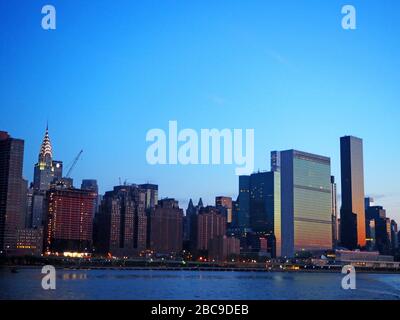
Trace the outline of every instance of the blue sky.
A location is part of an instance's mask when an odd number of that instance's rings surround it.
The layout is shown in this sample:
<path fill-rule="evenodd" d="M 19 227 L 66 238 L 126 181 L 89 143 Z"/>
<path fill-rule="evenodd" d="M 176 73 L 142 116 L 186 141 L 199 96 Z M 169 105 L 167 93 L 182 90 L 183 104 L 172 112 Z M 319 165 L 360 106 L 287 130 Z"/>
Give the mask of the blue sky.
<path fill-rule="evenodd" d="M 176 197 L 185 207 L 188 198 L 201 198 L 211 204 L 215 195 L 237 195 L 237 178 L 232 165 L 210 166 L 149 166 L 145 157 L 148 144 L 145 140 L 146 132 L 153 128 L 168 129 L 168 120 L 178 120 L 178 128 L 232 128 L 255 128 L 255 168 L 262 170 L 269 169 L 269 154 L 271 150 L 296 149 L 328 156 L 332 158 L 332 173 L 339 179 L 339 137 L 350 134 L 364 138 L 365 191 L 388 209 L 388 215 L 400 221 L 399 159 L 400 43 L 400 4 L 397 0 L 329 1 L 312 0 L 304 1 L 171 1 L 0 1 L 0 128 L 25 141 L 24 176 L 31 181 L 47 119 L 55 157 L 69 165 L 81 148 L 85 151 L 72 174 L 77 185 L 82 178 L 97 178 L 102 193 L 118 183 L 118 178 L 134 183 L 152 182 L 159 184 L 160 196 Z M 57 9 L 57 30 L 46 31 L 41 28 L 41 7 L 52 3 Z M 357 29 L 350 31 L 341 29 L 341 7 L 346 4 L 353 4 L 357 11 Z"/>

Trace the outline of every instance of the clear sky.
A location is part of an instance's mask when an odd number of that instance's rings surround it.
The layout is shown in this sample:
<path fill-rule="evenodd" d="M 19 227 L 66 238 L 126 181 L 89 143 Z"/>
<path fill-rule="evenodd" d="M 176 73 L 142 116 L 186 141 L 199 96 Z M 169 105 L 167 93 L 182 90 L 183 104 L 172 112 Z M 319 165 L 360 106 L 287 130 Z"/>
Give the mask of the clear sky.
<path fill-rule="evenodd" d="M 255 128 L 255 168 L 262 170 L 269 169 L 269 154 L 271 150 L 297 149 L 331 157 L 333 174 L 340 180 L 339 137 L 345 135 L 354 135 L 364 139 L 365 191 L 388 209 L 388 215 L 400 221 L 399 118 L 400 84 L 400 2 L 387 0 L 339 1 L 334 0 L 250 1 L 159 0 L 145 1 L 32 1 L 17 1 L 3 0 L 0 4 L 0 129 L 25 140 L 24 176 L 31 181 L 47 119 L 55 158 L 69 165 L 81 148 L 84 152 L 72 175 L 78 186 L 82 178 L 96 178 L 102 192 L 109 190 L 121 179 L 133 183 L 151 182 L 159 184 L 160 196 L 176 197 L 184 207 L 189 197 L 212 204 L 215 195 L 237 196 L 238 181 L 232 165 L 210 166 L 152 166 L 146 163 L 146 132 L 153 128 L 167 129 L 169 120 L 178 120 L 178 128 L 243 128 Z M 55 5 L 57 12 L 57 30 L 46 31 L 41 28 L 41 7 L 46 4 Z M 343 30 L 341 26 L 341 7 L 346 4 L 353 4 L 357 11 L 357 30 Z"/>

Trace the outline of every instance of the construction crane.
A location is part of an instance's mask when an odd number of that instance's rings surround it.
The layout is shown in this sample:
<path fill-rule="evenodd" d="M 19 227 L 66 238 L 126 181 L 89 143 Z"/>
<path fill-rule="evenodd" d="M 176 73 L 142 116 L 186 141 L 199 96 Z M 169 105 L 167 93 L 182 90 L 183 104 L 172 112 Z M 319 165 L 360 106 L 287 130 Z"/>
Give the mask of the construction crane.
<path fill-rule="evenodd" d="M 69 178 L 71 173 L 73 169 L 80 157 L 83 152 L 83 150 L 80 150 L 80 151 L 76 157 L 75 158 L 66 175 L 65 178 Z"/>

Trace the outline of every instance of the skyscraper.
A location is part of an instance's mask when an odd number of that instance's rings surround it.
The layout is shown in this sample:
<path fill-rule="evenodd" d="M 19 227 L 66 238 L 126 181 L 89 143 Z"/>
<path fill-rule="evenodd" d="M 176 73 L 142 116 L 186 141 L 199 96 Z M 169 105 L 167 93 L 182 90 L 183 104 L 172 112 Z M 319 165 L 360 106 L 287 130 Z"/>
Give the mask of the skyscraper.
<path fill-rule="evenodd" d="M 48 127 L 46 127 L 45 134 L 41 145 L 37 163 L 34 168 L 34 179 L 33 183 L 35 191 L 46 191 L 50 188 L 50 184 L 53 182 L 54 178 L 55 168 L 54 163 L 52 159 L 53 156 L 52 151 L 52 147 L 48 131 Z M 56 163 L 60 164 L 59 162 Z"/>
<path fill-rule="evenodd" d="M 183 217 L 183 210 L 179 208 L 178 202 L 173 199 L 163 199 L 158 201 L 158 204 L 152 209 L 148 219 L 148 225 L 149 223 L 148 231 L 150 234 L 150 239 L 149 248 L 153 250 L 157 253 L 168 254 L 175 253 L 180 253 L 182 249 L 183 238 L 182 233 L 182 229 L 183 225 L 182 221 Z"/>
<path fill-rule="evenodd" d="M 267 234 L 273 234 L 274 230 L 274 219 L 280 216 L 280 176 L 279 172 L 259 172 L 250 175 L 249 184 L 249 191 L 250 196 L 249 213 L 250 227 L 252 231 Z"/>
<path fill-rule="evenodd" d="M 17 237 L 17 230 L 24 227 L 20 225 L 24 217 L 23 209 L 25 208 L 24 203 L 27 195 L 23 193 L 23 185 L 25 185 L 22 176 L 24 145 L 24 140 L 12 138 L 7 132 L 0 131 L 0 252 L 6 254 L 15 250 Z"/>
<path fill-rule="evenodd" d="M 322 251 L 332 248 L 332 223 L 331 200 L 331 179 L 330 158 L 322 156 L 294 150 L 288 150 L 280 152 L 281 158 L 281 222 L 282 256 L 293 257 L 296 252 L 305 251 Z"/>
<path fill-rule="evenodd" d="M 57 179 L 61 179 L 63 166 L 61 161 L 53 161 L 53 151 L 49 135 L 48 126 L 46 128 L 44 137 L 39 152 L 38 161 L 35 165 L 34 170 L 33 188 L 32 205 L 32 227 L 36 228 L 40 227 L 44 224 L 45 212 L 45 199 L 46 191 L 50 189 L 51 184 Z"/>
<path fill-rule="evenodd" d="M 239 236 L 244 236 L 248 232 L 253 232 L 257 233 L 257 237 L 262 236 L 268 239 L 268 250 L 272 257 L 280 254 L 281 248 L 281 202 L 280 179 L 280 171 L 273 171 L 269 172 L 260 172 L 254 173 L 249 176 L 239 176 L 239 194 L 237 203 L 239 226 L 241 230 Z M 280 159 L 280 153 L 276 152 L 271 155 L 279 154 Z"/>
<path fill-rule="evenodd" d="M 341 245 L 349 249 L 354 249 L 358 247 L 365 247 L 366 243 L 365 206 L 364 208 L 364 182 L 363 159 L 363 143 L 361 139 L 351 136 L 345 136 L 340 138 L 341 160 L 341 198 L 342 202 L 341 209 Z"/>
<path fill-rule="evenodd" d="M 94 192 L 80 189 L 60 188 L 53 187 L 47 191 L 47 197 L 46 197 L 48 212 L 47 222 L 45 232 L 46 252 L 63 252 L 67 251 L 90 252 L 92 247 L 93 216 L 94 200 L 96 196 Z"/>
<path fill-rule="evenodd" d="M 372 205 L 372 198 L 365 198 L 365 210 L 366 232 L 366 237 L 368 240 L 369 249 L 374 250 L 378 250 L 382 254 L 391 254 L 391 234 L 388 230 L 390 223 L 390 219 L 387 218 L 386 214 L 386 210 L 381 206 L 376 206 Z"/>
<path fill-rule="evenodd" d="M 197 250 L 202 251 L 208 251 L 210 242 L 210 240 L 217 237 L 226 235 L 226 218 L 217 208 L 210 206 L 200 208 L 200 213 L 196 216 L 197 234 L 197 239 L 196 244 Z"/>
<path fill-rule="evenodd" d="M 116 256 L 137 256 L 142 251 L 146 249 L 147 235 L 147 220 L 145 204 L 145 192 L 136 185 L 124 185 L 115 187 L 113 191 L 106 192 L 101 204 L 98 222 L 98 243 L 95 245 L 98 251 L 104 253 L 110 253 Z"/>

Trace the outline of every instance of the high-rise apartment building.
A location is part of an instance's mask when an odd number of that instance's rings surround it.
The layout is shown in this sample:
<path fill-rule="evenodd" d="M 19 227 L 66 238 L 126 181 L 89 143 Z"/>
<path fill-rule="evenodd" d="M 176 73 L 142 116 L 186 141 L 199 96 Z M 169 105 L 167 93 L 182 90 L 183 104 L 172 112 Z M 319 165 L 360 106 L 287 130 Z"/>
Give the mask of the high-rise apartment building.
<path fill-rule="evenodd" d="M 145 204 L 145 192 L 136 185 L 130 185 L 116 186 L 113 191 L 106 192 L 101 204 L 98 220 L 98 228 L 97 232 L 100 236 L 96 245 L 96 251 L 103 253 L 109 253 L 115 256 L 136 256 L 146 249 L 147 235 L 147 220 Z"/>
<path fill-rule="evenodd" d="M 208 251 L 209 245 L 210 240 L 217 237 L 226 235 L 226 217 L 216 208 L 211 206 L 207 206 L 200 209 L 200 213 L 196 216 L 197 234 L 197 239 L 196 244 L 197 250 L 202 251 Z"/>
<path fill-rule="evenodd" d="M 166 198 L 158 201 L 158 205 L 153 208 L 148 218 L 148 231 L 150 234 L 150 238 L 149 249 L 153 250 L 157 253 L 165 254 L 178 253 L 182 252 L 183 234 L 183 225 L 182 221 L 183 217 L 183 210 L 179 208 L 178 201 Z"/>
<path fill-rule="evenodd" d="M 45 251 L 50 253 L 71 251 L 76 252 L 91 252 L 92 246 L 93 224 L 93 212 L 95 193 L 85 190 L 70 188 L 57 188 L 53 187 L 47 191 L 46 200 L 48 216 L 46 220 L 47 222 L 45 230 Z"/>

